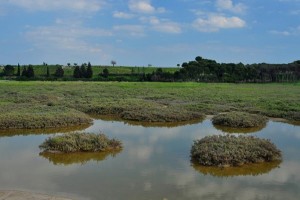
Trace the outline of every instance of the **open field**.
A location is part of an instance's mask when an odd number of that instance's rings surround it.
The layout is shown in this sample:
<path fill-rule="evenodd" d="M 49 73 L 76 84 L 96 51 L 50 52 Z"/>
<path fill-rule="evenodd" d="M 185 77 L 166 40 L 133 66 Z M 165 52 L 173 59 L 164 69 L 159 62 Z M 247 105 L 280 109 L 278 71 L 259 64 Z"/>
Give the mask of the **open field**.
<path fill-rule="evenodd" d="M 79 124 L 90 123 L 84 114 L 114 115 L 126 120 L 157 122 L 170 122 L 194 120 L 203 118 L 205 114 L 216 114 L 221 112 L 236 111 L 241 111 L 259 114 L 270 117 L 277 117 L 300 122 L 300 84 L 237 84 L 193 83 L 187 82 L 183 83 L 113 82 L 39 82 L 41 81 L 27 82 L 0 81 L 0 106 L 1 110 L 0 117 L 0 124 L 10 124 L 5 127 L 0 128 L 40 128 L 47 127 L 47 123 L 54 127 L 74 125 L 78 122 Z M 57 116 L 68 120 L 56 126 L 53 126 Z M 26 120 L 26 126 L 22 127 L 23 125 L 19 121 Z M 43 119 L 48 122 L 42 123 Z M 60 111 L 64 113 L 59 114 Z"/>

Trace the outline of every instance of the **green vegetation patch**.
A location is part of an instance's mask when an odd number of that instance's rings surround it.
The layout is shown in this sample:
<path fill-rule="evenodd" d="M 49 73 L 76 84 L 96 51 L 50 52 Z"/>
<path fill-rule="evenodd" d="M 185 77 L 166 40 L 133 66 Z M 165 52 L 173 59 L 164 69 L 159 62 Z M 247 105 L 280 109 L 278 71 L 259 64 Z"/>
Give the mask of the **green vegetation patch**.
<path fill-rule="evenodd" d="M 87 115 L 81 112 L 74 109 L 69 108 L 62 106 L 56 106 L 38 105 L 28 104 L 13 104 L 0 107 L 0 129 L 35 129 L 54 128 L 72 126 L 78 125 L 89 124 L 92 122 L 91 118 Z"/>
<path fill-rule="evenodd" d="M 267 120 L 267 118 L 265 117 L 260 115 L 247 113 L 243 112 L 231 112 L 227 113 L 224 113 L 217 115 L 213 117 L 212 121 L 214 125 L 218 125 L 231 127 L 240 128 L 248 128 L 264 126 L 266 124 Z"/>
<path fill-rule="evenodd" d="M 102 134 L 84 133 L 80 133 L 76 132 L 74 133 L 68 134 L 51 137 L 45 140 L 45 141 L 38 147 L 45 152 L 62 152 L 66 153 L 79 152 L 101 152 L 115 150 L 122 149 L 122 145 L 121 141 L 114 139 L 109 139 L 106 135 Z"/>
<path fill-rule="evenodd" d="M 281 160 L 281 151 L 277 149 L 275 145 L 268 140 L 264 139 L 257 138 L 252 136 L 248 137 L 242 136 L 238 136 L 238 137 L 230 135 L 222 136 L 218 135 L 204 137 L 203 139 L 194 141 L 191 151 L 191 156 L 192 160 L 198 164 L 206 166 L 218 166 L 222 167 L 229 166 L 238 166 L 249 163 L 272 162 L 272 161 Z"/>

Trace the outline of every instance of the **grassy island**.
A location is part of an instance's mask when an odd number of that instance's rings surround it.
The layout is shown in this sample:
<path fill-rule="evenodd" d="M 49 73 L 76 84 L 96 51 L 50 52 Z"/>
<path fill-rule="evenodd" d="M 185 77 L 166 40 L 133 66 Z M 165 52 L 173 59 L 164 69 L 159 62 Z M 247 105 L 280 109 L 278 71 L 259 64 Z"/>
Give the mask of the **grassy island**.
<path fill-rule="evenodd" d="M 102 152 L 122 149 L 122 145 L 121 141 L 114 139 L 109 139 L 106 135 L 102 134 L 84 133 L 73 133 L 69 134 L 59 135 L 57 136 L 51 137 L 47 139 L 38 147 L 45 152 L 55 152 L 53 153 L 60 152 L 66 153 L 83 152 Z"/>
<path fill-rule="evenodd" d="M 204 137 L 203 139 L 194 141 L 191 151 L 191 155 L 192 161 L 198 164 L 206 166 L 216 166 L 223 167 L 236 166 L 240 166 L 244 164 L 253 163 L 270 162 L 278 160 L 281 160 L 281 151 L 277 149 L 275 145 L 268 140 L 264 139 L 257 138 L 252 136 L 248 137 L 242 136 L 238 136 L 238 137 L 230 135 L 223 136 L 217 135 Z"/>
<path fill-rule="evenodd" d="M 265 125 L 267 121 L 267 118 L 263 116 L 255 114 L 252 114 L 244 112 L 228 112 L 230 113 L 225 113 L 219 114 L 213 117 L 212 121 L 214 125 L 218 125 L 231 127 L 236 128 L 246 128 L 261 127 Z"/>

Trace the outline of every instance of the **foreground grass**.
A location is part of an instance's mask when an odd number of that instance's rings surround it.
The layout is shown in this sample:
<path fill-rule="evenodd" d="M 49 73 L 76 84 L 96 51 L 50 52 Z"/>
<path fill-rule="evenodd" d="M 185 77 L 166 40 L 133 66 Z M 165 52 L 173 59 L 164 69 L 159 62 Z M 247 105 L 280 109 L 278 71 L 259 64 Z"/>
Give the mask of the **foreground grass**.
<path fill-rule="evenodd" d="M 219 136 L 213 135 L 215 136 L 208 136 L 200 140 L 195 140 L 191 150 L 191 157 L 193 161 L 201 165 L 208 166 L 240 166 L 244 164 L 254 163 L 269 162 L 281 160 L 281 152 L 277 149 L 275 145 L 268 140 L 254 137 L 250 137 L 240 136 L 238 137 L 230 135 L 223 136 L 217 135 Z"/>
<path fill-rule="evenodd" d="M 0 124 L 7 123 L 7 119 L 6 115 L 10 114 L 10 126 L 1 126 L 0 129 L 7 128 L 18 128 L 20 123 L 13 124 L 15 118 L 26 119 L 33 124 L 38 123 L 39 119 L 43 120 L 44 115 L 39 115 L 35 108 L 50 116 L 46 119 L 49 123 L 57 117 L 59 113 L 68 113 L 58 111 L 61 109 L 77 112 L 72 118 L 81 115 L 78 113 L 107 115 L 113 115 L 130 120 L 156 122 L 164 122 L 185 121 L 202 118 L 204 114 L 217 114 L 221 112 L 238 111 L 263 115 L 265 116 L 283 118 L 291 120 L 300 121 L 300 84 L 221 84 L 211 83 L 207 84 L 203 83 L 155 83 L 141 82 L 137 83 L 121 82 L 26 82 L 0 81 L 0 108 L 2 112 L 0 114 Z M 65 123 L 57 126 L 69 125 Z"/>

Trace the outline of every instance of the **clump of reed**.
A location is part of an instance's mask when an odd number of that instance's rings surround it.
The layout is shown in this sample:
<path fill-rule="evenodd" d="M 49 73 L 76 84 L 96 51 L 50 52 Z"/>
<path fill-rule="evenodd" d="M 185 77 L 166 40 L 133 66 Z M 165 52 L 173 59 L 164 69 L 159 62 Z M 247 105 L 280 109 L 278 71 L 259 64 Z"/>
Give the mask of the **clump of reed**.
<path fill-rule="evenodd" d="M 281 151 L 277 149 L 275 145 L 266 139 L 262 139 L 252 136 L 247 137 L 245 136 L 238 136 L 228 135 L 224 136 L 220 135 L 216 135 L 212 136 L 207 136 L 200 140 L 195 140 L 191 150 L 191 155 L 192 161 L 198 164 L 206 166 L 216 166 L 223 167 L 236 166 L 240 166 L 247 163 L 252 163 L 269 162 L 279 160 L 281 160 Z"/>
<path fill-rule="evenodd" d="M 38 147 L 45 152 L 61 152 L 65 153 L 80 152 L 102 152 L 122 149 L 122 142 L 116 139 L 109 139 L 106 135 L 102 134 L 84 133 L 80 133 L 77 132 L 73 133 L 55 136 L 47 139 Z"/>

